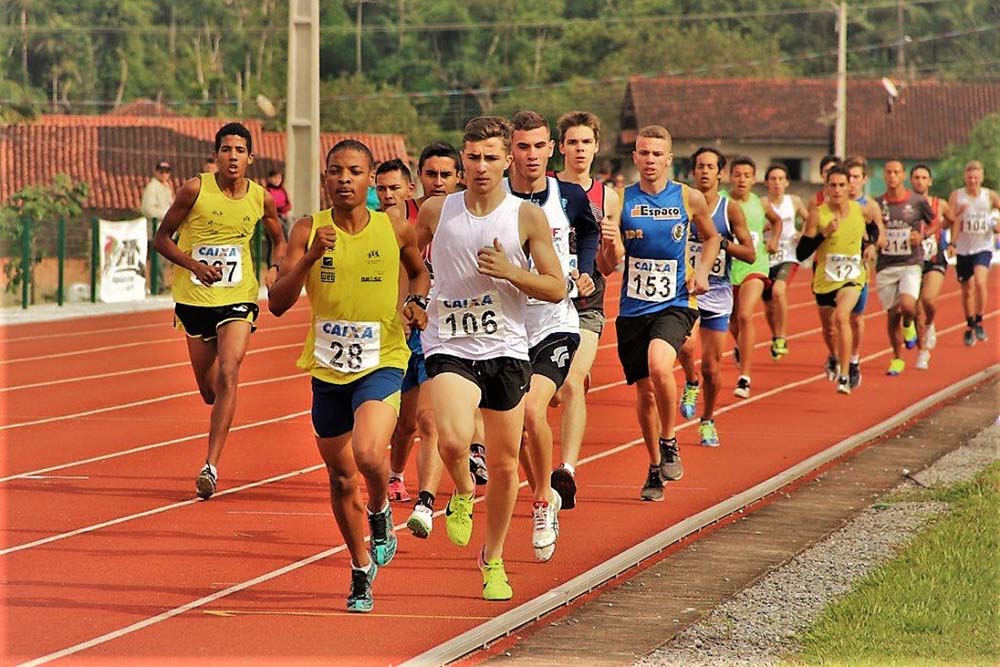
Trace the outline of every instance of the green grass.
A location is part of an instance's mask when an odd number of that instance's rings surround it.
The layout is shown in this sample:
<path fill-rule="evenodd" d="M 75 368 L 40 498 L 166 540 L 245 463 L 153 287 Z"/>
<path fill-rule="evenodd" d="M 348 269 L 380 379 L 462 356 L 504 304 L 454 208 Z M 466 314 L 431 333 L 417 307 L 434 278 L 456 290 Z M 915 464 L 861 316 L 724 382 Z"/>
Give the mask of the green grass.
<path fill-rule="evenodd" d="M 827 608 L 815 624 L 800 637 L 802 651 L 785 659 L 787 665 L 911 666 L 926 665 L 1000 665 L 1000 463 L 994 464 L 972 480 L 941 490 L 911 492 L 894 500 L 940 500 L 950 503 L 950 510 L 914 538 L 895 559 L 881 566 L 857 583 L 851 594 Z"/>

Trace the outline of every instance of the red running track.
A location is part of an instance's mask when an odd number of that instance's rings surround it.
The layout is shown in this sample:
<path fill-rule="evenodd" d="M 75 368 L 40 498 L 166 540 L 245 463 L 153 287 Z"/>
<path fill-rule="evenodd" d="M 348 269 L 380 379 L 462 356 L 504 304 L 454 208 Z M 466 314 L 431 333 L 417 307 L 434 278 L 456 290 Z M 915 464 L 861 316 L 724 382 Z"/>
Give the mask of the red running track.
<path fill-rule="evenodd" d="M 310 433 L 308 380 L 294 369 L 309 314 L 302 304 L 280 321 L 264 315 L 243 370 L 235 428 L 221 462 L 220 494 L 205 504 L 193 499 L 193 479 L 204 453 L 208 411 L 197 397 L 181 334 L 170 330 L 168 312 L 102 317 L 3 328 L 0 508 L 6 518 L 0 539 L 3 664 L 53 660 L 261 660 L 355 664 L 394 664 L 419 654 L 566 581 L 673 524 L 742 491 L 952 383 L 1000 361 L 996 343 L 962 346 L 959 289 L 949 274 L 938 317 L 939 341 L 928 372 L 909 369 L 897 379 L 883 375 L 889 357 L 882 314 L 874 297 L 868 307 L 863 386 L 850 396 L 840 396 L 820 374 L 825 355 L 806 275 L 791 285 L 790 356 L 776 364 L 769 360 L 766 325 L 759 316 L 752 399 L 740 402 L 730 395 L 737 374 L 731 360 L 724 364 L 725 389 L 717 419 L 723 447 L 698 448 L 696 429 L 687 424 L 679 433 L 686 473 L 682 481 L 667 485 L 666 503 L 638 502 L 647 461 L 634 415 L 632 389 L 623 385 L 614 347 L 614 326 L 607 327 L 594 371 L 578 508 L 562 513 L 557 555 L 547 564 L 535 563 L 530 545 L 530 497 L 522 488 L 505 558 L 516 596 L 510 603 L 484 603 L 475 558 L 484 523 L 480 505 L 471 546 L 461 550 L 448 542 L 440 517 L 430 540 L 419 541 L 402 528 L 397 559 L 378 573 L 374 614 L 353 616 L 344 611 L 349 562 L 328 507 L 326 480 Z M 410 507 L 396 505 L 396 524 L 404 523 Z M 993 310 L 986 328 L 1000 337 Z M 413 464 L 406 474 L 412 492 L 417 474 Z M 993 271 L 990 285 L 997 294 L 998 273 Z"/>

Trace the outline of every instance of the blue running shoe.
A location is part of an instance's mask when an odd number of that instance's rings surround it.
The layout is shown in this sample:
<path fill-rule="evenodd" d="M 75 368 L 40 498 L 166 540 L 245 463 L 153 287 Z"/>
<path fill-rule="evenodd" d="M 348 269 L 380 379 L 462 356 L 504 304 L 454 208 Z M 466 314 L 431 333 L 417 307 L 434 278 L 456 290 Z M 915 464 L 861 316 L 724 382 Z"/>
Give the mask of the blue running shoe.
<path fill-rule="evenodd" d="M 703 446 L 712 447 L 719 447 L 720 443 L 715 425 L 713 420 L 702 420 L 699 427 L 699 433 L 701 440 L 700 444 Z"/>
<path fill-rule="evenodd" d="M 358 613 L 366 613 L 371 611 L 373 607 L 372 589 L 372 585 L 377 573 L 378 567 L 373 561 L 368 572 L 358 569 L 352 568 L 352 576 L 350 593 L 347 599 L 347 608 L 349 612 Z"/>
<path fill-rule="evenodd" d="M 391 506 L 386 501 L 386 507 L 379 513 L 369 513 L 368 518 L 371 532 L 369 549 L 371 557 L 375 564 L 382 566 L 387 565 L 392 561 L 397 549 L 397 540 L 394 530 Z"/>
<path fill-rule="evenodd" d="M 680 407 L 680 413 L 686 419 L 690 419 L 695 415 L 698 396 L 701 388 L 698 384 L 686 383 L 683 392 Z"/>

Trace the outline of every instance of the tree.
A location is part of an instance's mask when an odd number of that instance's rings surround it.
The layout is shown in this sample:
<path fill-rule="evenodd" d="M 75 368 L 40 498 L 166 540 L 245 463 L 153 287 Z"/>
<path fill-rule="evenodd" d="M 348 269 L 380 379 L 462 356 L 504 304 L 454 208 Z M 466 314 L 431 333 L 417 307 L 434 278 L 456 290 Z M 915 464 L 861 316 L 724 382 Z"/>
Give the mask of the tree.
<path fill-rule="evenodd" d="M 983 117 L 971 130 L 967 144 L 949 147 L 944 158 L 936 169 L 933 188 L 934 194 L 946 197 L 955 189 L 962 187 L 964 183 L 964 168 L 966 163 L 972 160 L 979 160 L 984 165 L 984 186 L 996 190 L 1000 184 L 1000 111 Z"/>

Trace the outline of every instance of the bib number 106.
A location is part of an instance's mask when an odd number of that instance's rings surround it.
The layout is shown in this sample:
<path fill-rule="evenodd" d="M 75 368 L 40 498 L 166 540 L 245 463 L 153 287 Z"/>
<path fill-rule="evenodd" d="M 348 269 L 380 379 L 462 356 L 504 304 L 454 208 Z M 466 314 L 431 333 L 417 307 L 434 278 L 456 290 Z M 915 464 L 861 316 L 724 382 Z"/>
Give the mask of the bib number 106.
<path fill-rule="evenodd" d="M 483 310 L 478 312 L 467 311 L 450 312 L 443 320 L 448 330 L 445 336 L 452 337 L 459 337 L 474 336 L 482 334 L 489 335 L 497 333 L 499 326 L 496 312 L 492 310 Z"/>

